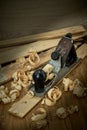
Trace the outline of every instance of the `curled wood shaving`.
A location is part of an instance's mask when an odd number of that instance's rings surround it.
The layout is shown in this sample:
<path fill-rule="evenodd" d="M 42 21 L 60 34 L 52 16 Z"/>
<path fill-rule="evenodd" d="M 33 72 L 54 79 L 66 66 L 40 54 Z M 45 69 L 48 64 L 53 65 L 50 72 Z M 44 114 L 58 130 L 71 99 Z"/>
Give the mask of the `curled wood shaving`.
<path fill-rule="evenodd" d="M 16 71 L 12 76 L 13 80 L 16 81 L 18 80 L 18 75 Z"/>
<path fill-rule="evenodd" d="M 44 99 L 43 98 L 44 102 L 42 102 L 48 106 L 52 106 L 56 104 L 57 100 L 59 100 L 61 98 L 62 94 L 63 93 L 59 90 L 60 89 L 56 87 L 51 89 L 50 89 L 47 94 L 47 95 Z"/>
<path fill-rule="evenodd" d="M 33 52 L 29 52 L 29 58 L 27 58 L 27 60 L 30 64 L 31 65 L 35 66 L 36 65 L 40 63 L 40 58 L 36 51 L 31 51 Z"/>
<path fill-rule="evenodd" d="M 14 89 L 15 90 L 11 90 L 9 93 L 9 96 L 12 96 L 15 92 L 17 98 L 20 94 L 20 92 L 18 90 Z"/>
<path fill-rule="evenodd" d="M 71 79 L 67 78 L 63 78 L 64 90 L 65 91 L 69 91 L 67 90 L 72 91 L 74 88 L 74 83 Z"/>
<path fill-rule="evenodd" d="M 13 82 L 11 82 L 11 89 L 15 89 L 21 91 L 22 89 L 21 85 Z"/>
<path fill-rule="evenodd" d="M 4 90 L 5 88 L 4 84 L 3 86 L 2 84 L 0 87 L 0 90 Z"/>
<path fill-rule="evenodd" d="M 48 106 L 54 106 L 56 103 L 55 99 L 54 101 L 53 101 L 49 99 L 46 97 L 44 103 Z"/>
<path fill-rule="evenodd" d="M 6 97 L 7 97 L 7 95 L 4 90 L 0 90 L 0 99 L 2 99 Z"/>
<path fill-rule="evenodd" d="M 5 104 L 12 102 L 11 101 L 10 97 L 8 95 L 8 89 L 4 86 L 0 86 L 0 101 L 4 103 Z"/>
<path fill-rule="evenodd" d="M 63 78 L 64 90 L 65 91 L 69 91 L 67 90 L 72 91 L 73 91 L 73 95 L 74 94 L 78 97 L 83 97 L 87 96 L 87 88 L 83 87 L 83 85 L 79 79 L 75 79 L 73 82 L 71 79 L 67 78 Z"/>
<path fill-rule="evenodd" d="M 2 102 L 5 104 L 7 104 L 11 102 L 11 100 L 8 96 L 3 98 L 2 97 Z"/>
<path fill-rule="evenodd" d="M 19 91 L 21 90 L 18 88 L 19 86 L 18 87 L 17 86 L 15 86 L 15 84 L 12 83 L 13 87 L 11 87 L 11 89 L 8 89 L 7 87 L 4 86 L 3 87 L 1 86 L 1 88 L 0 88 L 0 101 L 2 101 L 5 104 L 15 101 L 17 97 L 19 97 L 20 93 Z M 17 88 L 16 88 L 17 87 Z"/>
<path fill-rule="evenodd" d="M 74 94 L 78 97 L 81 98 L 79 97 L 83 97 L 87 96 L 87 88 L 84 88 L 83 85 L 80 80 L 76 79 L 74 82 L 75 88 L 74 86 L 73 93 Z"/>
<path fill-rule="evenodd" d="M 31 125 L 34 129 L 40 129 L 46 126 L 47 124 L 47 120 L 45 119 L 35 122 L 32 122 Z"/>
<path fill-rule="evenodd" d="M 18 71 L 14 73 L 12 77 L 13 77 L 14 83 L 14 87 L 15 85 L 15 84 L 25 88 L 29 85 L 29 78 L 28 77 L 23 70 L 18 70 Z M 13 85 L 12 84 L 12 86 L 13 86 Z"/>
<path fill-rule="evenodd" d="M 36 114 L 32 114 L 32 115 L 31 119 L 33 123 L 32 126 L 33 127 L 36 129 L 39 129 L 47 125 L 47 119 L 46 121 L 47 114 L 46 110 L 43 108 L 39 108 L 36 110 Z"/>
<path fill-rule="evenodd" d="M 66 108 L 62 107 L 61 107 L 56 110 L 56 114 L 59 118 L 63 119 L 67 117 L 67 116 L 76 112 L 78 112 L 78 106 L 76 105 L 74 106 L 72 105 Z"/>
<path fill-rule="evenodd" d="M 63 119 L 67 117 L 68 115 L 68 113 L 64 107 L 61 107 L 56 110 L 56 114 L 58 117 Z"/>
<path fill-rule="evenodd" d="M 74 112 L 78 112 L 78 106 L 76 105 L 74 106 L 72 105 L 67 108 L 67 112 L 70 114 L 73 114 Z"/>
<path fill-rule="evenodd" d="M 30 97 L 31 98 L 35 97 L 34 96 L 34 92 L 30 90 L 30 91 L 27 92 L 27 93 Z"/>
<path fill-rule="evenodd" d="M 41 120 L 46 118 L 47 114 L 45 109 L 44 108 L 40 108 L 36 110 L 36 114 L 33 114 L 33 116 L 31 118 L 32 121 L 36 121 Z"/>
<path fill-rule="evenodd" d="M 52 80 L 55 76 L 55 75 L 56 74 L 53 73 L 49 74 L 47 78 L 48 80 Z"/>

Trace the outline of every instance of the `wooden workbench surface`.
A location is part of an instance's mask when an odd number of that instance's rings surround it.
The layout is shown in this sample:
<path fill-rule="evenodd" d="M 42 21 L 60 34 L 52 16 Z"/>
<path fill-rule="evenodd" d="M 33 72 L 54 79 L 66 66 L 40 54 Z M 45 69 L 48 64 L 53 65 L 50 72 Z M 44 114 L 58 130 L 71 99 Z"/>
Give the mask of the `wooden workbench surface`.
<path fill-rule="evenodd" d="M 43 108 L 44 106 L 47 110 L 47 118 L 48 122 L 47 126 L 41 129 L 42 130 L 74 130 L 87 130 L 87 97 L 85 97 L 81 99 L 79 99 L 72 94 L 72 92 L 64 92 L 61 99 L 59 100 L 55 106 L 49 107 L 48 107 L 44 105 Z M 38 107 L 42 106 L 40 103 L 30 112 L 22 119 L 19 118 L 12 115 L 8 113 L 8 109 L 10 108 L 12 104 L 8 104 L 6 105 L 0 104 L 0 130 L 32 130 L 31 124 L 31 120 L 30 120 L 32 112 L 34 112 Z M 74 80 L 74 79 L 79 78 L 79 81 L 80 79 L 86 88 L 87 86 L 87 57 L 85 57 L 79 65 L 69 74 L 66 76 L 68 77 Z M 70 106 L 71 105 L 78 105 L 79 111 L 78 113 L 75 113 L 69 116 L 65 119 L 60 119 L 56 116 L 55 112 L 57 108 L 61 106 L 66 107 Z M 60 83 L 59 86 L 62 86 L 62 83 Z M 21 97 L 23 96 L 22 94 Z"/>

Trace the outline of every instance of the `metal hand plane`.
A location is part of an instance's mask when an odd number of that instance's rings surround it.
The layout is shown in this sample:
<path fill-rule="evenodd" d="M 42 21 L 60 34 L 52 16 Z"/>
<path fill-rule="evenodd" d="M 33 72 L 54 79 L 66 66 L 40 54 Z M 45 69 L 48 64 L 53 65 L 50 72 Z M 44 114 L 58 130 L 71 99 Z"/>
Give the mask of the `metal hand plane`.
<path fill-rule="evenodd" d="M 47 84 L 46 84 L 45 80 L 46 82 L 46 77 L 47 77 L 46 73 L 43 69 L 39 69 L 34 72 L 33 77 L 35 83 L 30 85 L 29 90 L 32 90 L 35 94 L 37 96 L 43 96 L 47 91 L 58 83 L 58 81 L 62 79 L 70 70 L 78 61 L 78 60 L 77 56 L 76 51 L 73 44 L 72 34 L 71 33 L 67 33 L 66 35 L 62 37 L 57 46 L 54 52 L 52 52 L 51 56 L 51 60 L 47 63 L 50 64 L 52 67 L 53 65 L 53 72 L 55 75 L 53 79 Z"/>

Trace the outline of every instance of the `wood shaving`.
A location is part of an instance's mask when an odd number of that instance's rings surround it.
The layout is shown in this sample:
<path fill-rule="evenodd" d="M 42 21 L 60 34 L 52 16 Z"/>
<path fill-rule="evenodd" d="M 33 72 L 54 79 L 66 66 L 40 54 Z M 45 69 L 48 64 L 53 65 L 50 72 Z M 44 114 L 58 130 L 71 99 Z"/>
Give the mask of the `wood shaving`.
<path fill-rule="evenodd" d="M 27 93 L 30 97 L 31 98 L 35 97 L 34 96 L 34 92 L 30 90 L 30 91 L 27 92 Z"/>
<path fill-rule="evenodd" d="M 53 73 L 49 74 L 47 78 L 48 80 L 52 80 L 55 76 L 55 75 L 56 74 Z"/>
<path fill-rule="evenodd" d="M 78 106 L 77 105 L 75 106 L 72 105 L 67 108 L 67 112 L 70 114 L 73 114 L 74 112 L 78 112 Z"/>
<path fill-rule="evenodd" d="M 46 121 L 47 114 L 46 110 L 43 108 L 39 108 L 36 110 L 36 114 L 32 114 L 31 121 L 32 119 L 32 127 L 36 129 L 39 129 L 47 125 L 47 119 Z"/>
<path fill-rule="evenodd" d="M 5 88 L 4 84 L 3 86 L 2 84 L 0 87 L 0 90 L 4 90 Z"/>
<path fill-rule="evenodd" d="M 30 64 L 30 65 L 34 66 L 40 63 L 40 58 L 36 51 L 31 51 L 33 52 L 29 52 L 29 58 L 27 58 L 27 60 Z"/>
<path fill-rule="evenodd" d="M 20 94 L 20 92 L 18 90 L 14 89 L 15 90 L 11 90 L 9 93 L 10 98 L 15 92 L 16 96 L 17 98 Z"/>
<path fill-rule="evenodd" d="M 11 89 L 16 89 L 20 91 L 22 90 L 22 89 L 21 85 L 13 82 L 11 82 Z"/>
<path fill-rule="evenodd" d="M 56 114 L 58 117 L 63 119 L 67 117 L 68 115 L 68 113 L 64 107 L 61 107 L 56 110 Z"/>
<path fill-rule="evenodd" d="M 0 101 L 4 103 L 5 104 L 12 102 L 11 101 L 10 97 L 8 95 L 8 88 L 4 86 L 0 86 Z"/>
<path fill-rule="evenodd" d="M 45 119 L 35 122 L 32 122 L 31 125 L 34 129 L 40 129 L 46 126 L 47 124 L 47 120 Z"/>
<path fill-rule="evenodd" d="M 31 120 L 37 122 L 35 121 L 41 120 L 46 118 L 47 114 L 45 109 L 43 108 L 39 108 L 36 110 L 36 114 L 33 114 L 32 118 L 31 116 Z"/>
<path fill-rule="evenodd" d="M 63 78 L 64 90 L 65 91 L 72 91 L 74 88 L 74 83 L 71 79 L 67 78 Z"/>
<path fill-rule="evenodd" d="M 7 95 L 4 90 L 0 90 L 0 99 L 2 99 L 6 97 L 7 97 Z"/>
<path fill-rule="evenodd" d="M 67 117 L 67 116 L 76 112 L 78 112 L 78 106 L 76 105 L 74 106 L 72 105 L 66 108 L 62 107 L 61 107 L 56 110 L 56 114 L 59 118 L 63 119 Z"/>
<path fill-rule="evenodd" d="M 7 104 L 11 102 L 11 100 L 8 96 L 4 98 L 2 98 L 2 102 L 5 104 Z"/>
<path fill-rule="evenodd" d="M 56 104 L 57 101 L 61 98 L 62 94 L 63 93 L 59 90 L 60 89 L 56 87 L 51 89 L 50 89 L 47 94 L 48 95 L 44 98 L 44 102 L 42 103 L 44 103 L 48 106 L 52 106 Z"/>
<path fill-rule="evenodd" d="M 48 106 L 54 106 L 56 103 L 56 101 L 53 101 L 49 99 L 46 97 L 44 103 Z"/>
<path fill-rule="evenodd" d="M 83 87 L 83 85 L 79 79 L 75 79 L 73 82 L 71 79 L 67 78 L 63 78 L 64 90 L 65 91 L 69 91 L 67 90 L 72 91 L 74 92 L 72 93 L 78 97 L 83 97 L 87 96 L 87 88 Z"/>
<path fill-rule="evenodd" d="M 81 98 L 79 97 L 83 97 L 87 96 L 87 88 L 84 88 L 83 85 L 80 80 L 76 79 L 74 82 L 75 88 L 74 86 L 73 93 L 74 94 L 78 97 Z"/>
<path fill-rule="evenodd" d="M 17 71 L 12 75 L 12 77 L 14 81 L 14 82 L 18 80 L 18 76 Z"/>

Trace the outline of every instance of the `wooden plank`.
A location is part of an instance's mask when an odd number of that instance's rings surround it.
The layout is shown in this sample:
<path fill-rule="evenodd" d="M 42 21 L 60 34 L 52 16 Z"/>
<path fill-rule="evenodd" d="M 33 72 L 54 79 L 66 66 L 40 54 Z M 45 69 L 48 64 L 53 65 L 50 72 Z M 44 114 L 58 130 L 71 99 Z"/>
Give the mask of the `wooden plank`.
<path fill-rule="evenodd" d="M 81 34 L 81 32 L 85 32 L 86 31 L 84 27 L 80 25 L 78 26 L 69 27 L 61 29 L 48 32 L 38 34 L 27 36 L 22 37 L 8 40 L 4 40 L 0 41 L 0 48 L 5 47 L 11 46 L 22 45 L 26 43 L 32 42 L 40 40 L 52 39 L 53 38 L 58 38 L 64 35 L 69 32 L 73 33 L 71 34 L 76 34 L 80 32 Z"/>
<path fill-rule="evenodd" d="M 0 64 L 8 62 L 16 59 L 23 56 L 28 56 L 29 52 L 32 50 L 37 50 L 35 51 L 40 52 L 51 48 L 56 46 L 58 43 L 58 39 L 54 39 L 52 40 L 48 40 L 35 42 L 30 44 L 18 47 L 16 47 L 12 49 L 8 50 L 4 52 L 0 52 Z"/>
<path fill-rule="evenodd" d="M 51 48 L 57 46 L 57 45 L 59 42 L 60 38 L 56 39 L 53 39 L 49 40 L 39 41 L 29 44 L 21 46 L 15 47 L 11 47 L 11 49 L 8 49 L 10 48 L 3 50 L 5 51 L 0 51 L 0 64 L 6 63 L 7 62 L 12 61 L 20 57 L 27 56 L 30 50 L 33 49 L 31 50 L 36 50 L 38 52 L 42 52 L 43 51 Z M 76 38 L 80 38 L 86 35 L 86 33 L 80 33 L 82 34 L 74 35 L 73 36 L 73 40 L 78 39 Z"/>
<path fill-rule="evenodd" d="M 87 44 L 83 44 L 83 45 L 78 48 L 80 49 L 77 49 L 77 55 L 78 57 L 83 59 L 87 54 Z"/>
<path fill-rule="evenodd" d="M 31 112 L 31 108 L 32 110 L 34 106 L 38 104 L 41 100 L 41 97 L 36 97 L 30 98 L 30 97 L 27 93 L 21 100 L 16 103 L 13 104 L 9 110 L 9 112 L 15 116 L 17 116 L 21 118 L 23 118 L 30 110 Z"/>

